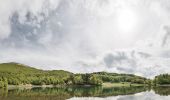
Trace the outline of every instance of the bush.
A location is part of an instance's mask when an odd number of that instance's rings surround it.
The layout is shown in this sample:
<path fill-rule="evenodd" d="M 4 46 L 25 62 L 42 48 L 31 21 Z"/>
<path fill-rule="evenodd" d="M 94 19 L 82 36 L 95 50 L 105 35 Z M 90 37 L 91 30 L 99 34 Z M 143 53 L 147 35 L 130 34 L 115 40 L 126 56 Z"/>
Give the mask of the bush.
<path fill-rule="evenodd" d="M 8 82 L 6 78 L 0 78 L 0 88 L 4 88 L 8 86 Z"/>
<path fill-rule="evenodd" d="M 4 82 L 2 81 L 0 81 L 0 88 L 3 88 L 4 86 Z"/>

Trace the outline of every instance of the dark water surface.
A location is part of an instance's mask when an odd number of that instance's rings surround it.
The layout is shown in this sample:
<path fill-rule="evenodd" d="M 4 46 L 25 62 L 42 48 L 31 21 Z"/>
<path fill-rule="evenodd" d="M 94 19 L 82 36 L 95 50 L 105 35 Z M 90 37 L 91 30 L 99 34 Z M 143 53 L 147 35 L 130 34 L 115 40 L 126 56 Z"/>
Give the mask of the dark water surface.
<path fill-rule="evenodd" d="M 82 86 L 74 86 L 70 87 L 64 87 L 56 88 L 58 87 L 52 88 L 35 88 L 27 89 L 23 88 L 5 89 L 0 89 L 0 100 L 67 100 L 65 99 L 74 100 L 170 100 L 170 87 L 160 87 L 152 88 L 152 89 L 148 87 L 114 87 L 110 88 L 96 87 L 90 86 L 92 87 Z"/>

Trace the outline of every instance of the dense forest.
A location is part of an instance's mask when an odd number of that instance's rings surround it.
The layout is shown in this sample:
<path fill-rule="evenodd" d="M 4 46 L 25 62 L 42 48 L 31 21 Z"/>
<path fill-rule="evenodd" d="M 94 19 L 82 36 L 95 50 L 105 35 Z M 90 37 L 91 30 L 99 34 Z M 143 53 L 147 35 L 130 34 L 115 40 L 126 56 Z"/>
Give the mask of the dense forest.
<path fill-rule="evenodd" d="M 157 76 L 156 75 L 153 81 L 154 84 L 157 85 L 170 85 L 170 75 L 168 74 L 161 74 Z"/>
<path fill-rule="evenodd" d="M 144 84 L 151 85 L 152 83 L 159 84 L 169 84 L 170 82 L 170 75 L 167 74 L 158 76 L 155 77 L 154 81 L 151 80 L 140 76 L 138 76 L 131 74 L 122 74 L 103 72 L 98 72 L 82 74 L 76 74 L 66 71 L 61 70 L 57 70 L 47 71 L 33 68 L 22 64 L 14 63 L 3 63 L 1 64 L 0 65 L 0 87 L 6 87 L 9 85 L 24 85 L 28 84 L 37 85 L 53 85 L 57 86 L 64 85 L 103 85 L 101 84 L 106 82 L 115 83 L 120 83 L 127 82 L 131 84 Z"/>

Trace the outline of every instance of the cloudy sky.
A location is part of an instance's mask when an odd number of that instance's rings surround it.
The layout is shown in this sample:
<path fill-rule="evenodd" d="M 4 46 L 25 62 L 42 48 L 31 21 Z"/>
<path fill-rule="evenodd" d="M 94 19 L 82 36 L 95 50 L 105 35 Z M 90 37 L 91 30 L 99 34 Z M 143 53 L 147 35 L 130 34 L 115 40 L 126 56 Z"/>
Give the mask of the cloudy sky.
<path fill-rule="evenodd" d="M 148 77 L 152 77 L 161 73 L 170 73 L 170 0 L 0 0 L 0 63 L 9 62 L 16 62 L 36 67 L 37 68 L 49 70 L 52 69 L 60 69 L 81 73 L 99 71 L 104 71 L 126 73 L 131 73 Z"/>

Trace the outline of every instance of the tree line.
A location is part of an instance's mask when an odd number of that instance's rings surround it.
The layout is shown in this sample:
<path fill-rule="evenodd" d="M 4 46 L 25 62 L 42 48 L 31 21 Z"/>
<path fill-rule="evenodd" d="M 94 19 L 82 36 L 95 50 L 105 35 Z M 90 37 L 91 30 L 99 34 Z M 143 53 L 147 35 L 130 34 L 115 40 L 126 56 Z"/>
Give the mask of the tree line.
<path fill-rule="evenodd" d="M 95 73 L 79 74 L 74 74 L 69 72 L 58 70 L 60 71 L 49 71 L 37 73 L 25 74 L 21 72 L 21 73 L 3 72 L 0 73 L 0 87 L 5 87 L 8 85 L 6 84 L 13 85 L 24 85 L 28 84 L 37 85 L 102 85 L 103 82 L 108 82 L 115 83 L 126 82 L 140 84 L 149 84 L 150 82 L 151 81 L 145 78 L 133 75 L 123 74 L 125 75 L 119 74 L 113 75 L 112 73 L 102 72 Z"/>
<path fill-rule="evenodd" d="M 28 84 L 37 85 L 103 85 L 101 84 L 106 82 L 117 83 L 122 83 L 127 82 L 133 84 L 139 84 L 154 85 L 158 84 L 162 85 L 166 84 L 170 84 L 170 75 L 168 74 L 163 74 L 156 76 L 153 80 L 145 78 L 145 77 L 138 76 L 131 74 L 122 74 L 114 73 L 102 72 L 98 72 L 82 74 L 75 74 L 67 71 L 59 70 L 46 71 L 38 69 L 33 68 L 28 66 L 16 63 L 2 63 L 4 64 L 0 64 L 0 88 L 3 87 L 7 87 L 9 83 L 9 85 L 24 85 Z"/>
<path fill-rule="evenodd" d="M 154 85 L 170 85 L 170 75 L 168 74 L 161 74 L 157 76 L 156 75 L 153 81 Z"/>

